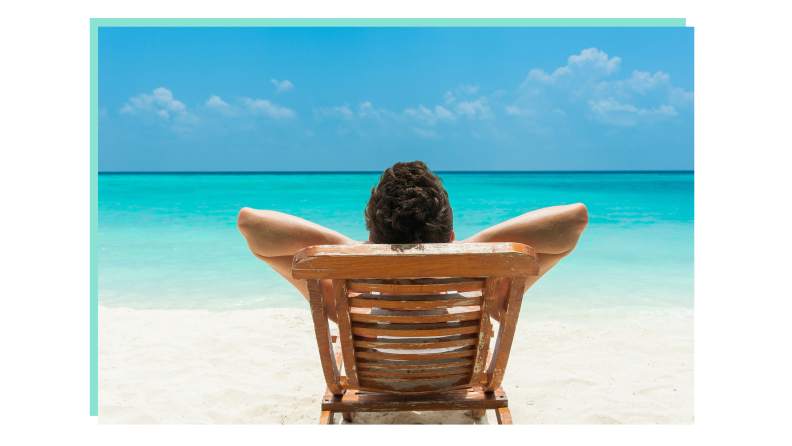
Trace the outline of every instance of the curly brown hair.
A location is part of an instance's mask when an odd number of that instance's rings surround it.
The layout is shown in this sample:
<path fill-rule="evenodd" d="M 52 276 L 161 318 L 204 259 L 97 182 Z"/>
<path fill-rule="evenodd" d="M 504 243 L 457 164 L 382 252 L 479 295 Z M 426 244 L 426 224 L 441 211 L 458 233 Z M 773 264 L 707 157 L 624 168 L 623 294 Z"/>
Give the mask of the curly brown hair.
<path fill-rule="evenodd" d="M 446 243 L 451 241 L 453 226 L 453 216 L 448 195 L 439 177 L 430 171 L 428 167 L 421 161 L 404 163 L 399 162 L 384 171 L 377 186 L 371 188 L 371 195 L 364 212 L 366 228 L 370 233 L 370 240 L 377 244 L 407 244 L 417 241 L 421 243 Z"/>

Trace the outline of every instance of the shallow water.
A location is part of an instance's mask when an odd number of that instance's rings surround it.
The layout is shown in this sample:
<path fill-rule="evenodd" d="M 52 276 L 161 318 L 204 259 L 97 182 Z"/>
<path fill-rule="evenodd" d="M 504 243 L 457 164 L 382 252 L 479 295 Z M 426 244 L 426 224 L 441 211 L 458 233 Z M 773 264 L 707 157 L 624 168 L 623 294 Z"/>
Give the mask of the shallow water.
<path fill-rule="evenodd" d="M 377 182 L 378 174 L 99 174 L 99 304 L 112 308 L 125 306 L 136 309 L 206 309 L 212 311 L 276 307 L 308 308 L 306 301 L 292 286 L 249 252 L 236 227 L 236 215 L 243 206 L 281 211 L 302 217 L 357 239 L 368 239 L 362 214 L 371 188 Z M 562 261 L 526 294 L 522 311 L 542 318 L 564 315 L 615 317 L 628 313 L 635 316 L 692 315 L 693 289 L 694 177 L 692 173 L 441 173 L 451 200 L 458 241 L 494 224 L 541 207 L 582 202 L 589 208 L 590 222 L 574 253 Z"/>

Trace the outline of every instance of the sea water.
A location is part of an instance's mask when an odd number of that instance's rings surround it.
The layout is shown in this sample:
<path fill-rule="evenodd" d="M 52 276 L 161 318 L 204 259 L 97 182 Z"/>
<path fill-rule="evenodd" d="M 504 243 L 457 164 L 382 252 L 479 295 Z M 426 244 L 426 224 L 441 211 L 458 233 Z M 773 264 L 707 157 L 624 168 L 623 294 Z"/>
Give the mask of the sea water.
<path fill-rule="evenodd" d="M 275 210 L 304 218 L 361 241 L 368 238 L 362 214 L 372 187 L 378 182 L 378 173 L 151 174 L 105 174 L 99 174 L 99 302 L 102 306 L 141 309 L 205 309 L 211 311 L 281 307 L 309 308 L 304 298 L 284 279 L 251 254 L 235 223 L 241 207 Z M 591 220 L 576 249 L 530 289 L 523 300 L 523 314 L 551 318 L 573 315 L 579 317 L 681 314 L 693 315 L 694 179 L 693 172 L 505 173 L 476 173 L 440 173 L 450 197 L 457 240 L 462 240 L 492 225 L 539 208 L 581 202 L 587 206 Z"/>

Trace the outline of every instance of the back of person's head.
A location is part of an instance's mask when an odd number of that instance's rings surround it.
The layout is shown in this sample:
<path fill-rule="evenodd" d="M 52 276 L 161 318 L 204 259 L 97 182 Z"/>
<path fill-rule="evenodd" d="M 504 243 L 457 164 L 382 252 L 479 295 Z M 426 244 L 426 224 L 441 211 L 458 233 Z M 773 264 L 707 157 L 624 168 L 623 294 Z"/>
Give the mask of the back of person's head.
<path fill-rule="evenodd" d="M 448 196 L 440 178 L 436 175 L 421 161 L 404 163 L 399 162 L 384 171 L 377 186 L 371 188 L 371 195 L 364 212 L 366 223 L 366 228 L 370 234 L 370 240 L 377 244 L 408 244 L 417 241 L 423 243 L 446 243 L 451 241 L 453 226 L 453 216 Z"/>

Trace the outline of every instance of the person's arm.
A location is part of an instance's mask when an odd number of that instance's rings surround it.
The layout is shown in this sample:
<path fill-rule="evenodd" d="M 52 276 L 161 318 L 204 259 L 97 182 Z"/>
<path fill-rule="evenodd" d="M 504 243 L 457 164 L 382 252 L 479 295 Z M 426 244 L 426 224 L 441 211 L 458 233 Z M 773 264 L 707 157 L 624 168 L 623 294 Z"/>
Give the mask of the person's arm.
<path fill-rule="evenodd" d="M 529 212 L 484 230 L 464 241 L 463 243 L 486 242 L 515 242 L 525 244 L 532 247 L 539 254 L 568 254 L 573 250 L 588 223 L 588 215 L 587 208 L 581 203 L 576 204 L 550 207 Z"/>
<path fill-rule="evenodd" d="M 307 247 L 317 245 L 331 245 L 358 244 L 365 243 L 353 240 L 337 232 L 298 217 L 274 211 L 243 208 L 238 215 L 238 226 L 240 233 L 244 236 L 251 251 L 256 257 L 265 262 L 300 291 L 307 300 L 309 298 L 306 284 L 304 280 L 296 280 L 292 278 L 291 268 L 294 255 L 300 250 Z M 332 288 L 332 280 L 322 280 L 323 290 L 327 312 L 331 320 L 336 322 L 335 305 Z"/>
<path fill-rule="evenodd" d="M 460 243 L 503 242 L 513 242 L 525 244 L 531 247 L 535 250 L 540 267 L 539 275 L 527 277 L 525 287 L 526 291 L 561 260 L 573 251 L 588 223 L 588 215 L 587 208 L 581 203 L 576 204 L 550 207 L 529 212 L 484 230 Z M 502 281 L 499 289 L 498 306 L 503 307 L 506 301 L 507 281 Z M 498 312 L 494 310 L 490 315 L 497 320 L 500 320 Z"/>
<path fill-rule="evenodd" d="M 300 250 L 309 246 L 318 245 L 356 244 L 357 242 L 337 232 L 298 217 L 274 211 L 243 208 L 238 214 L 238 229 L 245 238 L 252 253 L 258 257 L 269 257 L 292 256 Z"/>

